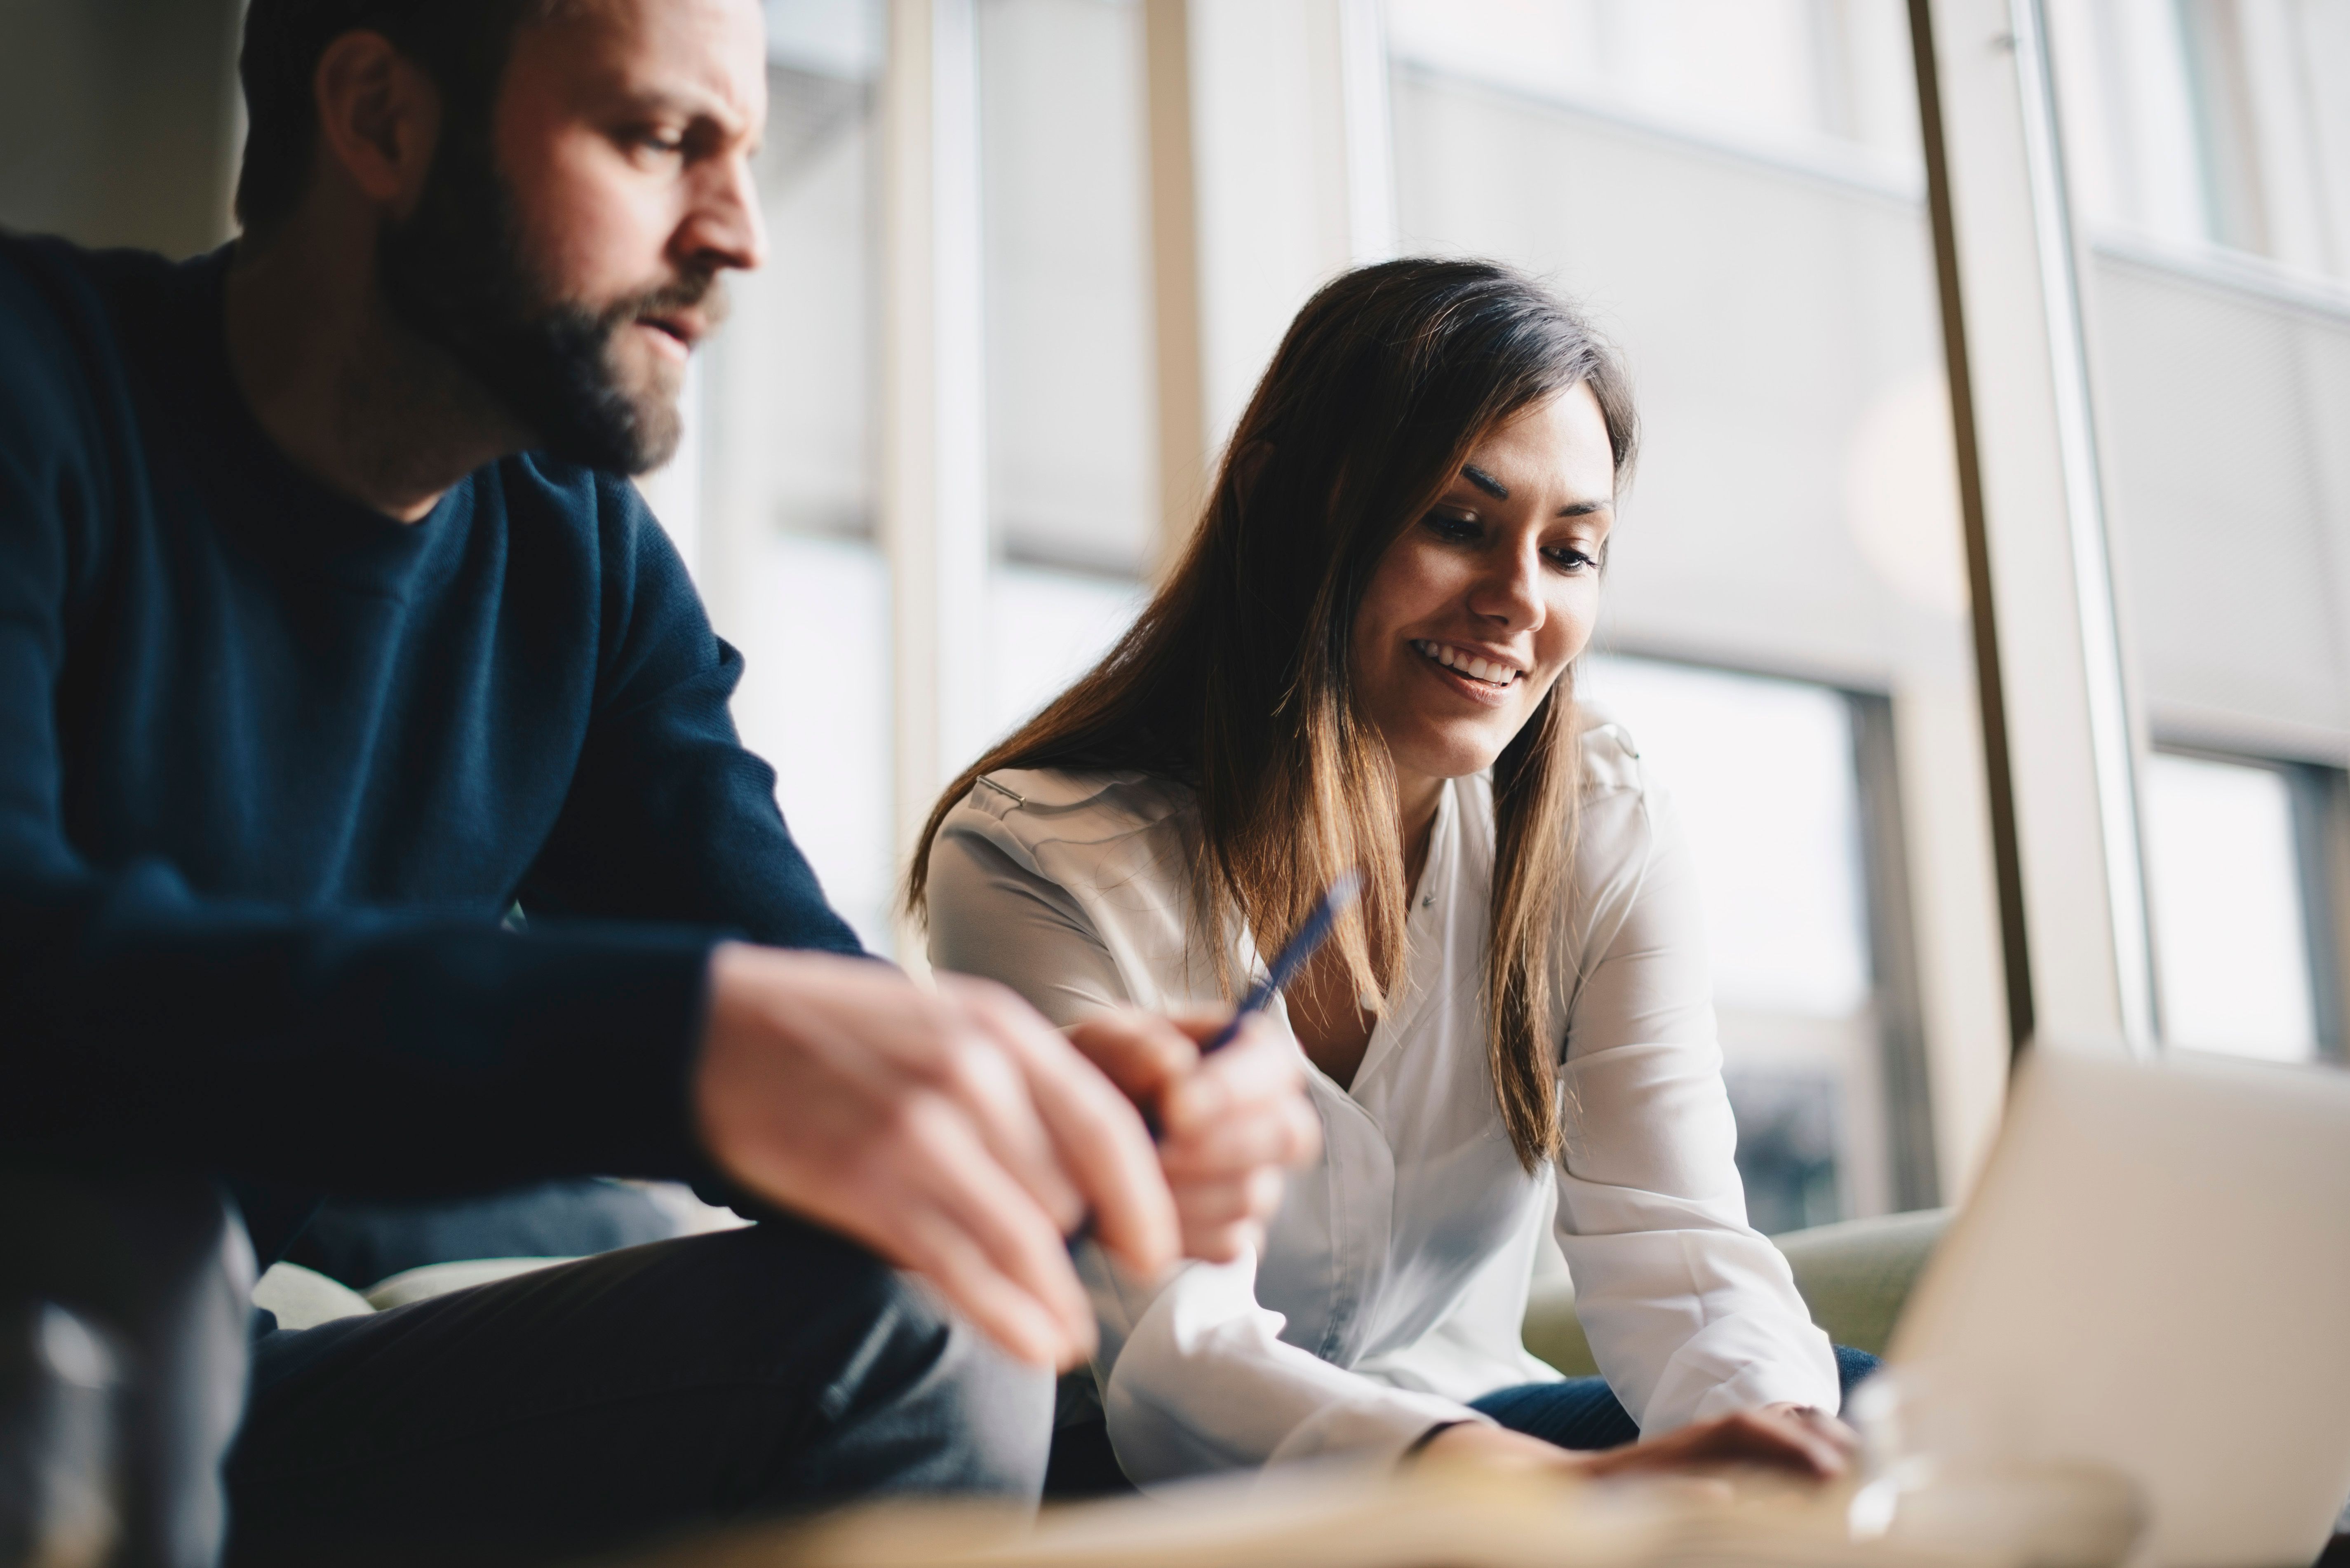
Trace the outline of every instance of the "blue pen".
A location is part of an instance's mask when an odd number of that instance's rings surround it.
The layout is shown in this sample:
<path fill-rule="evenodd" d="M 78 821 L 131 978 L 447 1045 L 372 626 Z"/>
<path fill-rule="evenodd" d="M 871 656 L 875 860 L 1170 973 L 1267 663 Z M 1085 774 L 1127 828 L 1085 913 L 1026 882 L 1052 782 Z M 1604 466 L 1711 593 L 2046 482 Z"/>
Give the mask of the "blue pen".
<path fill-rule="evenodd" d="M 1201 1047 L 1202 1056 L 1215 1052 L 1232 1043 L 1248 1017 L 1267 1008 L 1275 995 L 1284 989 L 1332 933 L 1337 919 L 1354 903 L 1361 885 L 1360 872 L 1351 870 L 1341 875 L 1324 893 L 1303 926 L 1275 958 L 1265 975 L 1245 996 L 1228 1024 Z"/>
<path fill-rule="evenodd" d="M 1231 1044 L 1249 1017 L 1264 1011 L 1332 934 L 1337 919 L 1355 902 L 1361 886 L 1360 872 L 1351 870 L 1341 875 L 1325 891 L 1301 928 L 1273 961 L 1264 976 L 1247 992 L 1229 1023 L 1199 1048 L 1203 1058 Z M 1071 1249 L 1092 1238 L 1095 1219 L 1089 1212 L 1068 1239 Z M 1155 1137 L 1161 1132 L 1155 1116 L 1147 1106 L 1143 1115 Z"/>

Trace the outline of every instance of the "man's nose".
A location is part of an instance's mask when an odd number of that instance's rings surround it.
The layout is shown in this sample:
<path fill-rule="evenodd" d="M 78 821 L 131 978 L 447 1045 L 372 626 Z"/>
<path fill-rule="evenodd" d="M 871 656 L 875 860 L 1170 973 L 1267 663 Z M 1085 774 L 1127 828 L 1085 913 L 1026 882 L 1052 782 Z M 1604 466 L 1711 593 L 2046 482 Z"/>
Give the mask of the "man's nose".
<path fill-rule="evenodd" d="M 696 186 L 694 200 L 678 235 L 680 265 L 697 265 L 703 269 L 754 270 L 764 263 L 768 241 L 749 158 L 737 155 L 707 169 Z"/>

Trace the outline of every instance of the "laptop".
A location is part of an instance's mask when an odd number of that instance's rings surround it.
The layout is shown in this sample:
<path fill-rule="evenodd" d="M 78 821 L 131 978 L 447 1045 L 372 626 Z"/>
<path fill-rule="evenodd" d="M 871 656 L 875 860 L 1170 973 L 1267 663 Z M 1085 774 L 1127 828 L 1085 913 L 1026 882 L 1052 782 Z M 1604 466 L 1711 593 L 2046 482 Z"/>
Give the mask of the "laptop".
<path fill-rule="evenodd" d="M 2147 1568 L 2270 1568 L 2314 1561 L 2350 1494 L 2350 1072 L 2266 1065 L 2178 1053 L 2148 1064 L 2106 1053 L 2042 1045 L 2022 1065 L 1994 1155 L 1976 1191 L 1928 1265 L 1898 1325 L 1886 1358 L 1929 1396 L 1962 1404 L 1972 1417 L 1971 1439 L 2004 1458 L 2101 1460 L 2137 1481 L 2152 1517 L 2131 1563 Z"/>

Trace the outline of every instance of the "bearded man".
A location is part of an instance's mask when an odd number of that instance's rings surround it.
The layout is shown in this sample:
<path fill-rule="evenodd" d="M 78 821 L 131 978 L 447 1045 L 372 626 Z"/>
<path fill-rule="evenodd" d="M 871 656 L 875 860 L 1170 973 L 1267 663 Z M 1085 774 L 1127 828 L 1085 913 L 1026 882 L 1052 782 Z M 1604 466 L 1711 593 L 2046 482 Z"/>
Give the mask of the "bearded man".
<path fill-rule="evenodd" d="M 1100 1242 L 1138 1270 L 1237 1252 L 1315 1136 L 1286 1047 L 1263 1030 L 1208 1062 L 1167 1022 L 1110 1017 L 1063 1038 L 1005 992 L 950 980 L 931 993 L 868 959 L 827 904 L 726 712 L 741 660 L 712 634 L 679 560 L 627 479 L 670 455 L 687 358 L 722 315 L 723 274 L 759 265 L 764 241 L 750 168 L 764 114 L 764 47 L 755 0 L 252 0 L 240 67 L 251 119 L 234 244 L 191 262 L 0 237 L 0 1304 L 59 1301 L 128 1345 L 133 1397 L 122 1429 L 128 1561 L 193 1568 L 221 1553 L 224 1452 L 235 1562 L 528 1560 L 744 1514 L 907 1490 L 1035 1495 L 1042 1478 L 1054 1367 L 1082 1357 L 1094 1331 L 1062 1240 L 1090 1213 Z M 376 1315 L 245 1337 L 251 1262 L 277 1257 L 319 1194 L 413 1199 L 597 1172 L 703 1180 L 766 1217 L 753 1229 L 631 1249 Z"/>

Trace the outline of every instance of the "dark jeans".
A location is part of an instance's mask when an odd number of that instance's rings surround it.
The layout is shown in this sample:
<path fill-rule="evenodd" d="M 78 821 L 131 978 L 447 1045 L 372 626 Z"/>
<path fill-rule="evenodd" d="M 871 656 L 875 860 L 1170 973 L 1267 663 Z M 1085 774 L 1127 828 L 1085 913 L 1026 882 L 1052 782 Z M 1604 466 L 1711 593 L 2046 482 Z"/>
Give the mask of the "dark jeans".
<path fill-rule="evenodd" d="M 847 1242 L 804 1226 L 772 1221 L 756 1228 L 638 1246 L 377 1314 L 262 1335 L 255 1345 L 250 1414 L 230 1463 L 234 1564 L 350 1562 L 355 1542 L 379 1557 L 532 1559 L 588 1550 L 687 1528 L 896 1492 L 987 1494 L 1033 1501 L 1044 1480 L 1053 1383 L 1045 1373 L 1015 1365 L 942 1314 L 922 1291 Z"/>
<path fill-rule="evenodd" d="M 1639 1440 L 1639 1430 L 1602 1376 L 1584 1376 L 1503 1388 L 1472 1401 L 1471 1406 L 1509 1429 L 1544 1439 L 1564 1448 L 1583 1450 L 1607 1449 Z M 1877 1358 L 1863 1352 L 1838 1345 L 1835 1348 L 1842 1395 L 1847 1398 L 1854 1386 L 1877 1368 Z"/>
<path fill-rule="evenodd" d="M 52 1181 L 46 1208 L 0 1185 L 0 1243 L 36 1229 L 63 1241 L 46 1273 L 0 1244 L 9 1292 L 77 1303 L 99 1297 L 66 1289 L 76 1271 L 120 1277 L 102 1322 L 156 1325 L 138 1342 L 197 1370 L 163 1392 L 215 1417 L 175 1419 L 162 1453 L 177 1467 L 163 1496 L 210 1500 L 216 1542 L 221 1456 L 226 1451 L 232 1563 L 530 1563 L 591 1552 L 711 1524 L 898 1492 L 979 1493 L 1033 1501 L 1043 1484 L 1052 1405 L 1050 1376 L 1010 1362 L 946 1315 L 921 1289 L 837 1237 L 787 1222 L 635 1247 L 372 1315 L 256 1335 L 244 1373 L 251 1282 L 221 1267 L 224 1236 L 243 1240 L 208 1186 L 185 1182 L 137 1186 Z M 150 1551 L 129 1560 L 141 1568 L 206 1568 L 214 1553 L 201 1539 L 193 1550 Z M 206 1315 L 186 1305 L 193 1297 L 229 1310 Z M 241 1396 L 247 1414 L 229 1452 Z"/>

